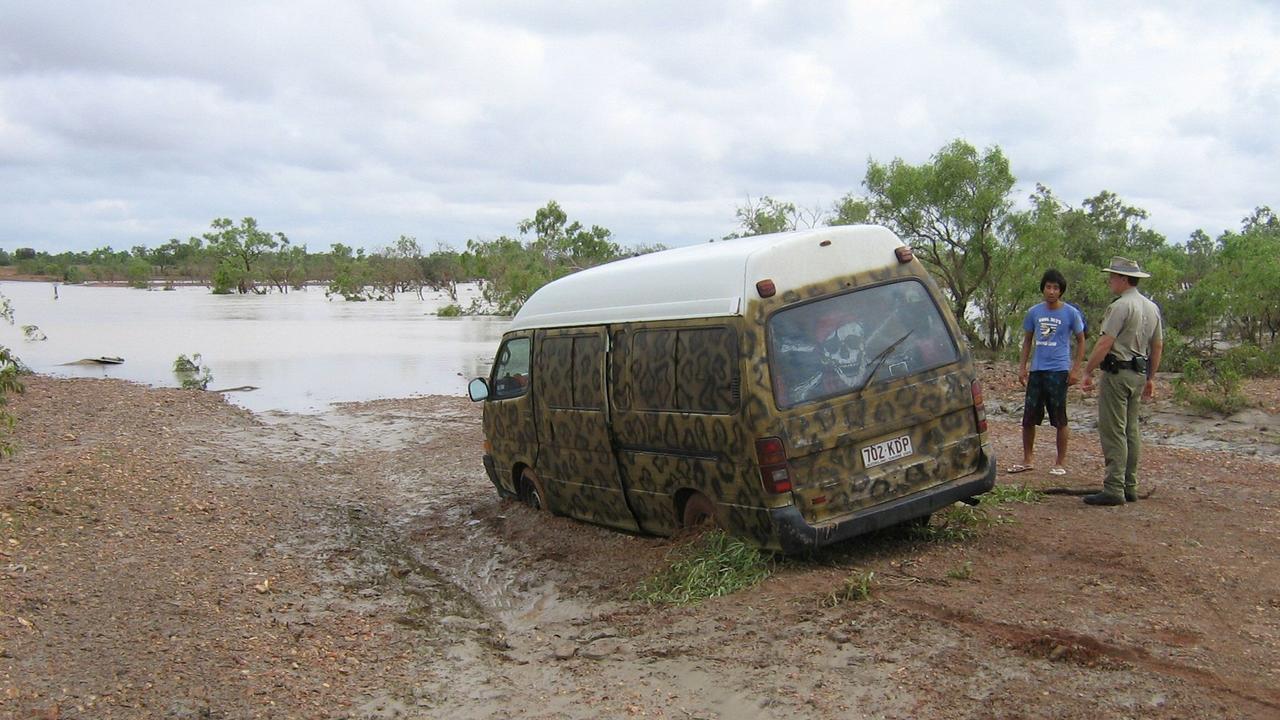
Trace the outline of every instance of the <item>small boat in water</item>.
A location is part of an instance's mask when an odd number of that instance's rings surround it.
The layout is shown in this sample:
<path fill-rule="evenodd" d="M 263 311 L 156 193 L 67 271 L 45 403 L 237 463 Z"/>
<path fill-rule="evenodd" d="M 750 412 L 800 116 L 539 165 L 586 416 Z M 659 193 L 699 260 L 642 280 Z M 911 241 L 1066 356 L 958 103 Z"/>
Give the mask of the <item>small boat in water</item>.
<path fill-rule="evenodd" d="M 102 356 L 94 358 L 85 358 L 80 360 L 64 363 L 64 365 L 84 365 L 105 364 L 114 365 L 121 364 L 125 361 L 122 357 L 114 356 Z"/>

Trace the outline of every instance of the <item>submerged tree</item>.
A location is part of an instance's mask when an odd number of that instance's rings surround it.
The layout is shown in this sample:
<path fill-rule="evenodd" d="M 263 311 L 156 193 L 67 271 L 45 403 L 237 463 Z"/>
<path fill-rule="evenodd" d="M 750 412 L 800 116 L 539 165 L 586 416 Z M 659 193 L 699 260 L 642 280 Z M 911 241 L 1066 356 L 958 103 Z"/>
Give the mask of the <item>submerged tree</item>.
<path fill-rule="evenodd" d="M 571 223 L 562 208 L 553 200 L 536 212 L 534 217 L 520 222 L 518 228 L 524 240 L 503 236 L 491 241 L 470 240 L 461 260 L 469 275 L 480 279 L 482 298 L 488 308 L 474 307 L 473 313 L 486 309 L 504 315 L 514 314 L 537 289 L 549 282 L 579 270 L 615 260 L 623 256 L 621 249 L 611 239 L 611 231 L 595 225 L 588 229 L 577 221 Z"/>
<path fill-rule="evenodd" d="M 204 238 L 221 260 L 214 276 L 214 293 L 229 293 L 234 289 L 240 293 L 259 292 L 256 285 L 259 260 L 282 243 L 287 244 L 288 240 L 283 233 L 271 233 L 259 229 L 256 220 L 251 217 L 244 217 L 238 227 L 228 218 L 217 218 L 211 224 L 213 231 L 204 234 Z"/>

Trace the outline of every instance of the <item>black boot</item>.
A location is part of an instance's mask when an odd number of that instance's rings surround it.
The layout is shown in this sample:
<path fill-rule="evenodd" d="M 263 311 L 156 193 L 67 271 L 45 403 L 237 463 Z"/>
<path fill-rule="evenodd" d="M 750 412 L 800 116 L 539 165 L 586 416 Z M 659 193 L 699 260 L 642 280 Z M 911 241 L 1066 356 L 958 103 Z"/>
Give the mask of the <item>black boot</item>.
<path fill-rule="evenodd" d="M 1124 492 L 1124 497 L 1126 502 L 1135 502 L 1139 499 L 1137 494 L 1136 489 L 1132 489 L 1126 488 Z"/>
<path fill-rule="evenodd" d="M 1102 492 L 1089 495 L 1083 497 L 1083 502 L 1091 505 L 1108 506 L 1125 505 L 1125 498 L 1122 496 L 1117 496 Z"/>

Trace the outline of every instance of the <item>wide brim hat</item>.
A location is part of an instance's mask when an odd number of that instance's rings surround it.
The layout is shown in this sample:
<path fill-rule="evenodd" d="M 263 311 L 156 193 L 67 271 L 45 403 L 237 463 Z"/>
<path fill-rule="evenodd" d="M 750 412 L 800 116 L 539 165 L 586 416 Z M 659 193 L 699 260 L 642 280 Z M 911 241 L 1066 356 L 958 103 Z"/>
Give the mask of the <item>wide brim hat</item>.
<path fill-rule="evenodd" d="M 1145 278 L 1150 277 L 1150 273 L 1142 272 L 1137 262 L 1133 260 L 1119 256 L 1113 256 L 1110 266 L 1106 268 L 1101 268 L 1103 272 L 1113 273 L 1138 278 Z"/>

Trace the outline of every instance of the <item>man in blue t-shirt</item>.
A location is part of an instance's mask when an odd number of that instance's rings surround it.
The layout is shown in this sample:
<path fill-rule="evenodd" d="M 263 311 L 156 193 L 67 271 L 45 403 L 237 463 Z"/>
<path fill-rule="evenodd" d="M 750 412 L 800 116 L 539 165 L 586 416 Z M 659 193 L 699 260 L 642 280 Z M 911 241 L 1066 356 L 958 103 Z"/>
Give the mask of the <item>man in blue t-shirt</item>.
<path fill-rule="evenodd" d="M 1067 387 L 1077 383 L 1084 353 L 1084 323 L 1082 313 L 1074 306 L 1061 301 L 1068 283 L 1057 269 L 1048 269 L 1041 278 L 1040 286 L 1044 300 L 1027 311 L 1023 321 L 1024 339 L 1022 344 L 1019 377 L 1026 389 L 1022 426 L 1023 462 L 1009 467 L 1010 474 L 1033 469 L 1033 447 L 1037 428 L 1042 422 L 1047 411 L 1050 423 L 1056 430 L 1056 461 L 1049 474 L 1064 476 L 1069 434 L 1066 406 Z M 1076 340 L 1073 352 L 1071 345 L 1071 337 Z M 1027 365 L 1031 359 L 1030 373 Z"/>

